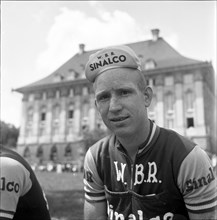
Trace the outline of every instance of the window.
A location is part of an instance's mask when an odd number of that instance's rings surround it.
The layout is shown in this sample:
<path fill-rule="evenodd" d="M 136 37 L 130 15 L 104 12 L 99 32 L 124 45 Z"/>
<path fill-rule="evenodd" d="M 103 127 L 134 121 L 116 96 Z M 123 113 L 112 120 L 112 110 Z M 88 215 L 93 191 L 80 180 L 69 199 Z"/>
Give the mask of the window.
<path fill-rule="evenodd" d="M 149 59 L 147 60 L 146 60 L 144 68 L 145 68 L 145 70 L 153 69 L 157 66 L 155 60 L 153 59 Z"/>
<path fill-rule="evenodd" d="M 70 104 L 68 110 L 68 124 L 67 122 L 68 128 L 67 127 L 68 131 L 67 133 L 69 134 L 73 134 L 73 126 L 74 112 L 74 105 L 72 104 Z"/>
<path fill-rule="evenodd" d="M 32 135 L 32 131 L 33 119 L 33 109 L 34 108 L 30 107 L 27 112 L 27 116 L 26 129 L 26 133 L 27 137 L 31 136 Z"/>
<path fill-rule="evenodd" d="M 68 144 L 65 149 L 65 155 L 64 153 L 65 157 L 71 157 L 72 153 L 72 150 L 70 144 Z"/>
<path fill-rule="evenodd" d="M 74 110 L 72 109 L 70 109 L 68 113 L 68 117 L 69 119 L 73 119 L 74 115 Z"/>
<path fill-rule="evenodd" d="M 59 73 L 55 73 L 55 75 L 53 79 L 54 82 L 59 82 L 63 80 L 64 80 L 64 76 L 63 76 Z"/>
<path fill-rule="evenodd" d="M 166 127 L 171 129 L 172 128 L 174 127 L 174 97 L 172 93 L 170 92 L 166 95 L 165 99 L 165 103 L 166 115 Z"/>
<path fill-rule="evenodd" d="M 68 119 L 71 120 L 74 118 L 74 105 L 72 104 L 69 105 L 68 114 Z"/>
<path fill-rule="evenodd" d="M 188 117 L 187 120 L 187 128 L 194 127 L 194 118 L 192 117 Z"/>
<path fill-rule="evenodd" d="M 43 161 L 43 149 L 41 145 L 40 145 L 37 150 L 36 155 L 36 156 L 39 160 L 40 165 Z"/>
<path fill-rule="evenodd" d="M 41 121 L 45 121 L 46 119 L 46 114 L 47 113 L 43 112 L 41 114 Z"/>
<path fill-rule="evenodd" d="M 88 118 L 87 117 L 83 117 L 82 122 L 82 130 L 84 131 L 88 129 Z"/>
<path fill-rule="evenodd" d="M 167 95 L 166 93 L 165 101 L 165 105 L 167 112 L 169 112 L 173 111 L 174 107 L 174 98 L 172 93 L 170 91 Z"/>
<path fill-rule="evenodd" d="M 42 122 L 46 120 L 46 107 L 42 107 L 41 110 L 40 120 L 42 121 Z"/>
<path fill-rule="evenodd" d="M 184 75 L 184 84 L 189 84 L 193 83 L 193 74 L 188 74 Z"/>
<path fill-rule="evenodd" d="M 38 147 L 36 154 L 36 157 L 40 158 L 43 157 L 43 149 L 41 145 Z"/>
<path fill-rule="evenodd" d="M 192 91 L 188 90 L 186 94 L 186 109 L 187 111 L 192 110 L 193 110 L 194 99 Z"/>
<path fill-rule="evenodd" d="M 40 125 L 39 132 L 39 136 L 41 136 L 45 135 L 45 126 L 42 122 Z"/>
<path fill-rule="evenodd" d="M 60 111 L 60 107 L 59 105 L 55 105 L 53 109 L 53 132 L 56 136 L 59 132 L 59 123 Z"/>
<path fill-rule="evenodd" d="M 53 117 L 54 121 L 58 121 L 59 120 L 60 112 L 60 106 L 59 105 L 55 105 L 53 108 Z"/>
<path fill-rule="evenodd" d="M 172 129 L 174 126 L 174 119 L 171 117 L 167 117 L 166 122 L 166 127 L 170 129 Z"/>
<path fill-rule="evenodd" d="M 69 69 L 68 72 L 67 79 L 70 80 L 74 80 L 75 76 L 75 71 L 73 69 Z"/>
<path fill-rule="evenodd" d="M 41 110 L 40 117 L 39 132 L 40 137 L 41 136 L 45 134 L 45 129 L 46 115 L 46 107 L 42 107 Z"/>
<path fill-rule="evenodd" d="M 87 87 L 83 87 L 83 93 L 82 91 L 83 95 L 88 95 L 88 88 Z"/>
<path fill-rule="evenodd" d="M 155 79 L 151 78 L 150 78 L 146 80 L 146 84 L 152 87 L 155 86 Z"/>
<path fill-rule="evenodd" d="M 187 128 L 191 128 L 194 127 L 194 99 L 193 92 L 190 90 L 188 90 L 185 94 L 185 104 L 186 120 L 186 126 Z"/>
<path fill-rule="evenodd" d="M 71 88 L 69 92 L 69 97 L 73 97 L 74 95 L 74 90 Z"/>
<path fill-rule="evenodd" d="M 33 120 L 33 110 L 31 106 L 28 110 L 27 115 L 27 120 L 28 122 L 32 122 Z"/>
<path fill-rule="evenodd" d="M 56 99 L 59 99 L 60 97 L 60 91 L 58 89 L 56 92 L 56 96 L 55 94 Z"/>
<path fill-rule="evenodd" d="M 53 145 L 50 152 L 50 158 L 52 161 L 56 161 L 57 159 L 57 149 L 56 145 Z"/>
<path fill-rule="evenodd" d="M 59 125 L 58 124 L 54 124 L 53 129 L 54 136 L 55 134 L 56 136 L 59 132 Z"/>
<path fill-rule="evenodd" d="M 32 126 L 29 126 L 29 124 L 26 128 L 26 135 L 27 137 L 31 137 L 32 135 Z"/>
<path fill-rule="evenodd" d="M 165 78 L 165 86 L 172 86 L 174 84 L 174 80 L 173 76 L 168 76 L 166 77 Z"/>
<path fill-rule="evenodd" d="M 31 156 L 31 154 L 28 146 L 27 145 L 23 153 L 24 158 L 27 158 Z"/>
<path fill-rule="evenodd" d="M 82 108 L 82 113 L 83 117 L 88 117 L 89 106 L 87 102 L 84 102 Z"/>
<path fill-rule="evenodd" d="M 34 101 L 34 94 L 31 93 L 31 95 L 30 93 L 28 99 L 29 101 L 30 102 Z"/>
<path fill-rule="evenodd" d="M 47 98 L 47 94 L 48 93 L 44 92 L 42 94 L 42 100 L 46 100 Z"/>

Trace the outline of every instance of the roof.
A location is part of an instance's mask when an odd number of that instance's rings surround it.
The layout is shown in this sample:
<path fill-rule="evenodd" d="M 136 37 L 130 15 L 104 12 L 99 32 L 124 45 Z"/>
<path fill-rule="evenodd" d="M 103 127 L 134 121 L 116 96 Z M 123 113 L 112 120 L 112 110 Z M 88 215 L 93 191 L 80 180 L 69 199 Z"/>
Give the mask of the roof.
<path fill-rule="evenodd" d="M 191 59 L 183 56 L 167 43 L 163 38 L 159 37 L 156 41 L 150 40 L 132 43 L 126 45 L 132 48 L 141 59 L 143 63 L 148 60 L 154 60 L 156 65 L 155 70 L 165 68 L 190 65 L 202 63 L 202 61 Z M 100 49 L 95 50 L 85 51 L 80 54 L 78 53 L 76 54 L 51 74 L 46 77 L 39 80 L 23 87 L 16 89 L 15 91 L 21 92 L 33 90 L 39 87 L 46 86 L 50 85 L 51 86 L 61 82 L 62 83 L 71 81 L 75 81 L 75 79 L 69 77 L 71 73 L 76 74 L 84 75 L 84 68 L 89 58 L 90 54 L 94 53 Z M 55 77 L 60 77 L 60 80 L 55 80 Z"/>

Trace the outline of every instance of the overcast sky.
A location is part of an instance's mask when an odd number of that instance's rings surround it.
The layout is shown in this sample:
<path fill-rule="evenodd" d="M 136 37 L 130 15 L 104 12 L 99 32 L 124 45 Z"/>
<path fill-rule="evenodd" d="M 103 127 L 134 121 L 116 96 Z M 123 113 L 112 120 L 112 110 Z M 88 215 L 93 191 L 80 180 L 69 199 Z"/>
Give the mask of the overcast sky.
<path fill-rule="evenodd" d="M 78 45 L 83 42 L 86 46 L 86 50 L 96 49 L 101 47 L 147 40 L 151 39 L 151 34 L 150 30 L 156 28 L 160 29 L 160 36 L 184 56 L 203 61 L 212 61 L 216 72 L 216 1 L 167 1 L 125 1 L 53 1 L 1 1 L 1 120 L 19 127 L 21 119 L 22 99 L 22 95 L 11 90 L 28 84 L 45 77 L 51 73 L 78 52 Z"/>

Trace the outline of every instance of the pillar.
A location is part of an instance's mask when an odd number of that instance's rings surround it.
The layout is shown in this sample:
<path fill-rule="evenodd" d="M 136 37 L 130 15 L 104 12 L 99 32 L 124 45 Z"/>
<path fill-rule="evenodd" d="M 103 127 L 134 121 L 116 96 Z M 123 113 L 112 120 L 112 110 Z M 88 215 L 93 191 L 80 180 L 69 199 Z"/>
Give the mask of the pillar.
<path fill-rule="evenodd" d="M 195 83 L 194 82 L 195 94 L 195 121 L 197 133 L 197 135 L 204 135 L 206 134 L 205 123 L 204 103 L 203 94 L 203 78 L 201 73 L 199 72 L 198 71 L 195 75 L 194 79 Z"/>
<path fill-rule="evenodd" d="M 181 134 L 184 135 L 184 114 L 183 97 L 183 82 L 182 75 L 180 73 L 175 76 L 175 110 L 175 130 Z"/>
<path fill-rule="evenodd" d="M 156 119 L 156 123 L 160 126 L 164 126 L 164 113 L 163 96 L 164 91 L 163 87 L 164 83 L 163 78 L 162 76 L 158 76 L 156 79 L 156 88 L 157 104 L 156 108 L 157 110 L 156 114 L 157 112 Z"/>
<path fill-rule="evenodd" d="M 90 103 L 89 116 L 89 120 L 90 130 L 94 130 L 95 128 L 96 121 L 95 112 L 96 111 L 95 106 L 95 99 L 94 94 L 91 94 L 90 97 Z"/>

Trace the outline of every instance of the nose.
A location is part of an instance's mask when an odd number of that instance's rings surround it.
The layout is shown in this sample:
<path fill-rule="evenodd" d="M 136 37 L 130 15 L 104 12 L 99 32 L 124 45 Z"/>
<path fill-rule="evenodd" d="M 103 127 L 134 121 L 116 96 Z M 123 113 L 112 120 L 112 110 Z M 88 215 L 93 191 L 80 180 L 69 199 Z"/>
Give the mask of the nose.
<path fill-rule="evenodd" d="M 122 108 L 122 106 L 119 99 L 115 96 L 112 96 L 110 100 L 109 111 L 112 112 L 116 112 L 121 110 Z"/>

